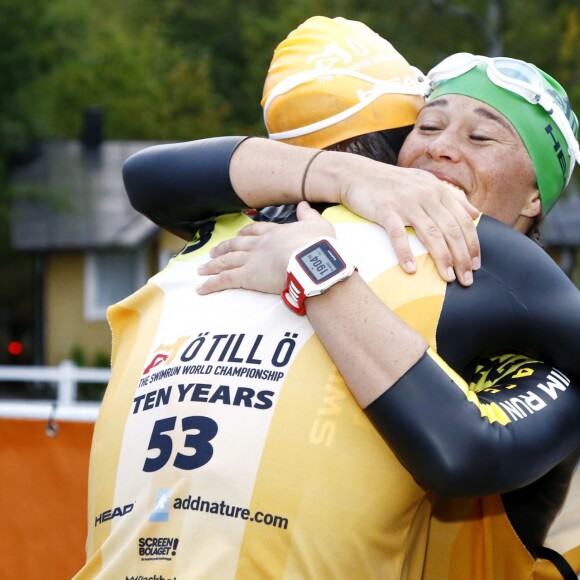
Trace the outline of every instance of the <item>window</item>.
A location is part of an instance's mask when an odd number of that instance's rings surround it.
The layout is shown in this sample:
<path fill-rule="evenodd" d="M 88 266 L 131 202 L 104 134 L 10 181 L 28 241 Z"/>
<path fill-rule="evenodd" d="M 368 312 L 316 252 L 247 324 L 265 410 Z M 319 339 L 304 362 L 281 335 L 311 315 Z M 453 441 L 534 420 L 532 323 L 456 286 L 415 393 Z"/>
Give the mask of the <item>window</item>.
<path fill-rule="evenodd" d="M 86 256 L 85 267 L 85 291 L 84 312 L 86 320 L 104 320 L 106 316 L 106 308 L 128 296 L 145 283 L 146 279 L 146 264 L 145 251 L 141 250 L 136 251 L 114 250 L 110 251 L 91 252 Z"/>

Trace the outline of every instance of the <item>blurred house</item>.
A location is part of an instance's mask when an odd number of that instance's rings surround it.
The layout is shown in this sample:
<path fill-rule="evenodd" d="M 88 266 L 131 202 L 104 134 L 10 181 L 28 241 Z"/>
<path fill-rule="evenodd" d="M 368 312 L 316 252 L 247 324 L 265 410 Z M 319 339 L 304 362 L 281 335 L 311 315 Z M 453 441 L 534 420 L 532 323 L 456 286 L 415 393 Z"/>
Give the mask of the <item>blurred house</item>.
<path fill-rule="evenodd" d="M 580 287 L 580 263 L 579 259 L 580 245 L 580 190 L 576 183 L 572 181 L 565 197 L 558 202 L 547 217 L 544 225 L 542 237 L 550 253 L 558 262 L 567 275 Z M 577 174 L 580 169 L 576 169 Z"/>
<path fill-rule="evenodd" d="M 100 110 L 91 110 L 86 113 L 82 138 L 78 140 L 44 141 L 31 161 L 19 167 L 13 174 L 13 182 L 19 193 L 12 212 L 11 243 L 13 249 L 34 255 L 36 260 L 34 292 L 38 294 L 35 336 L 36 364 L 56 365 L 63 359 L 79 359 L 90 367 L 102 364 L 110 357 L 111 337 L 105 314 L 107 306 L 129 295 L 165 264 L 171 255 L 181 248 L 183 241 L 161 230 L 131 207 L 123 186 L 121 168 L 128 156 L 154 143 L 104 140 Z"/>
<path fill-rule="evenodd" d="M 107 306 L 129 295 L 166 264 L 170 256 L 182 247 L 181 240 L 161 230 L 130 207 L 122 182 L 121 169 L 124 161 L 132 154 L 154 143 L 104 140 L 101 114 L 97 109 L 86 112 L 83 137 L 78 140 L 42 142 L 37 156 L 14 172 L 14 181 L 22 190 L 13 212 L 11 234 L 12 246 L 16 250 L 33 254 L 37 261 L 35 291 L 38 295 L 36 322 L 36 364 L 56 365 L 63 359 L 83 357 L 84 363 L 91 366 L 109 357 L 111 338 L 105 315 Z M 548 216 L 544 228 L 544 238 L 549 250 L 567 274 L 579 282 L 577 252 L 580 247 L 580 194 L 573 188 Z"/>

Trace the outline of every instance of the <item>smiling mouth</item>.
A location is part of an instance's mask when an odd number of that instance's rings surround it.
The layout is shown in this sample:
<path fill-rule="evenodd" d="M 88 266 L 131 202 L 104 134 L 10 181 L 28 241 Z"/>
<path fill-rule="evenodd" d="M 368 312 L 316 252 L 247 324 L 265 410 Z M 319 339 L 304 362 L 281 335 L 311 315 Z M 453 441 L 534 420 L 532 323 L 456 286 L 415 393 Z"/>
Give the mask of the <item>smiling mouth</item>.
<path fill-rule="evenodd" d="M 441 181 L 444 181 L 446 185 L 457 190 L 461 192 L 466 196 L 467 196 L 467 194 L 464 189 L 448 181 L 444 180 Z"/>
<path fill-rule="evenodd" d="M 459 185 L 455 182 L 451 181 L 451 179 L 446 175 L 437 171 L 428 171 L 431 173 L 441 181 L 445 182 L 448 186 L 452 187 L 460 191 L 465 195 L 467 196 L 467 192 Z"/>

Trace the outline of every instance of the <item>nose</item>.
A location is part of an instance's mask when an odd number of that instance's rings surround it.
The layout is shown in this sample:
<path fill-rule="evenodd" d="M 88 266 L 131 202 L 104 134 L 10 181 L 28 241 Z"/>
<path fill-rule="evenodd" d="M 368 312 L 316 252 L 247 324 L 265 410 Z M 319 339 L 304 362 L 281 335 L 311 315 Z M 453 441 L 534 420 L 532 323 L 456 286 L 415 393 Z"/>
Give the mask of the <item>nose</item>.
<path fill-rule="evenodd" d="M 455 138 L 451 131 L 447 130 L 443 130 L 431 139 L 429 141 L 426 148 L 426 154 L 433 159 L 445 159 L 451 161 L 458 161 L 460 154 L 459 146 L 456 135 Z"/>

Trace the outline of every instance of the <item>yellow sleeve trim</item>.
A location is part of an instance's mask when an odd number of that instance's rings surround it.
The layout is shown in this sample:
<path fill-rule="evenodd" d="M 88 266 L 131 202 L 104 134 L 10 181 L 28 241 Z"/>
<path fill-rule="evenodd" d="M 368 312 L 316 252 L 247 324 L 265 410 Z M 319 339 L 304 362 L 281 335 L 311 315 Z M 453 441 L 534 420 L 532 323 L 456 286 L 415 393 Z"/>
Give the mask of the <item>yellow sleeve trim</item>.
<path fill-rule="evenodd" d="M 215 219 L 215 224 L 211 235 L 211 239 L 204 245 L 193 252 L 189 253 L 184 253 L 183 251 L 179 254 L 173 257 L 170 263 L 190 260 L 201 255 L 208 254 L 211 248 L 222 242 L 231 238 L 235 237 L 242 228 L 255 222 L 249 217 L 240 211 L 232 214 L 226 214 L 219 216 Z M 195 237 L 187 243 L 183 250 L 185 250 L 191 246 L 199 243 L 199 232 L 196 233 Z"/>
<path fill-rule="evenodd" d="M 467 384 L 432 348 L 428 348 L 427 353 L 446 373 L 454 383 L 464 394 L 467 400 L 478 407 L 482 418 L 486 418 L 491 423 L 498 422 L 503 425 L 510 423 L 511 421 L 508 415 L 495 403 L 488 404 L 480 401 L 476 392 L 469 389 Z"/>

